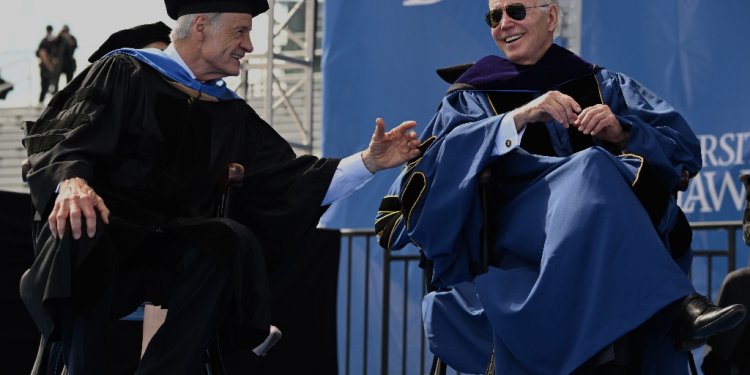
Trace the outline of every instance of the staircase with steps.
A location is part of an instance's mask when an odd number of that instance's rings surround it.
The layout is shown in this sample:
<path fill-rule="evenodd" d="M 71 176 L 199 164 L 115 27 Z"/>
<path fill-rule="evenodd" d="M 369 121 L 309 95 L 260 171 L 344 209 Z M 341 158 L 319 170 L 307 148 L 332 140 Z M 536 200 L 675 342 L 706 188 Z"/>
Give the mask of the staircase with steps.
<path fill-rule="evenodd" d="M 22 181 L 21 174 L 21 163 L 26 157 L 26 152 L 21 142 L 24 135 L 23 125 L 23 121 L 31 120 L 32 121 L 37 119 L 41 112 L 42 108 L 36 107 L 18 107 L 16 108 L 0 108 L 0 190 L 19 192 L 28 192 L 28 186 Z"/>

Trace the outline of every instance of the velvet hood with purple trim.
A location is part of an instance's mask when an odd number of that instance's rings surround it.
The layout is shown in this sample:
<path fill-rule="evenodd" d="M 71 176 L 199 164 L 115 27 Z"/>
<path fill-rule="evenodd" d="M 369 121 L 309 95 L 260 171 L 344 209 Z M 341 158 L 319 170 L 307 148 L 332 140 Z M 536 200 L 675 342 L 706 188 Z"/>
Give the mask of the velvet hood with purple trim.
<path fill-rule="evenodd" d="M 545 91 L 560 84 L 575 78 L 598 71 L 599 67 L 584 60 L 575 54 L 553 43 L 543 57 L 535 65 L 524 65 L 514 64 L 505 58 L 494 55 L 486 56 L 472 65 L 458 77 L 449 91 L 468 88 L 484 90 L 522 90 Z"/>

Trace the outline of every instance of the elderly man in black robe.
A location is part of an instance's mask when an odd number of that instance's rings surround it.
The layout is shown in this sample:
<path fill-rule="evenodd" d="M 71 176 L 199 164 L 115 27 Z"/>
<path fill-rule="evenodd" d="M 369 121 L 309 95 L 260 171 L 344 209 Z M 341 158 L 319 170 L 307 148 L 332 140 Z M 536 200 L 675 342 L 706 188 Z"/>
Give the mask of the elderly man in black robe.
<path fill-rule="evenodd" d="M 41 220 L 35 237 L 37 258 L 21 280 L 21 296 L 45 338 L 61 341 L 69 374 L 106 374 L 106 325 L 147 300 L 170 308 L 166 319 L 144 353 L 137 374 L 188 374 L 197 372 L 203 353 L 219 331 L 224 345 L 253 348 L 269 333 L 269 294 L 262 253 L 297 245 L 306 232 L 314 228 L 326 205 L 364 184 L 376 171 L 396 166 L 419 155 L 413 121 L 406 121 L 387 133 L 383 120 L 377 119 L 369 149 L 341 160 L 295 155 L 289 145 L 255 111 L 226 87 L 222 77 L 239 74 L 242 56 L 254 50 L 249 35 L 254 17 L 268 9 L 266 0 L 166 0 L 167 14 L 177 21 L 170 46 L 165 50 L 116 49 L 101 58 L 54 97 L 38 121 L 28 124 L 25 142 L 31 166 L 28 178 L 33 203 Z M 228 164 L 244 169 L 243 185 L 233 191 L 228 217 L 217 217 L 216 209 L 223 201 Z"/>

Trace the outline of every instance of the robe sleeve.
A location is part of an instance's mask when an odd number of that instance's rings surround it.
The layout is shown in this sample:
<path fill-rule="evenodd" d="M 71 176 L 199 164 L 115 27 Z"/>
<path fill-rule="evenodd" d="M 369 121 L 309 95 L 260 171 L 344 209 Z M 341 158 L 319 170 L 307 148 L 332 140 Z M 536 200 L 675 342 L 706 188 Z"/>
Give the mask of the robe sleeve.
<path fill-rule="evenodd" d="M 399 250 L 411 242 L 405 231 L 402 197 L 402 187 L 408 178 L 412 178 L 413 169 L 421 160 L 436 139 L 448 133 L 457 126 L 466 123 L 476 122 L 486 118 L 493 113 L 491 106 L 484 96 L 476 92 L 462 91 L 450 94 L 443 99 L 437 112 L 428 125 L 421 137 L 422 141 L 418 147 L 421 151 L 419 157 L 410 161 L 398 176 L 389 189 L 388 193 L 382 200 L 375 218 L 375 231 L 381 247 L 387 250 Z"/>
<path fill-rule="evenodd" d="M 92 66 L 84 76 L 74 81 L 58 94 L 39 120 L 32 124 L 27 130 L 28 136 L 23 140 L 30 158 L 31 168 L 28 177 L 32 200 L 37 209 L 44 212 L 53 199 L 57 185 L 67 178 L 80 177 L 92 183 L 97 163 L 107 160 L 114 152 L 118 144 L 122 127 L 128 123 L 129 114 L 135 110 L 128 101 L 128 94 L 134 82 L 137 69 L 135 63 L 130 59 L 120 56 L 100 60 Z"/>
<path fill-rule="evenodd" d="M 681 178 L 685 172 L 691 177 L 696 175 L 702 166 L 701 154 L 699 141 L 684 118 L 669 104 L 638 82 L 623 74 L 602 70 L 601 86 L 603 99 L 610 107 L 626 130 L 630 133 L 626 152 L 642 156 L 658 173 L 667 190 L 672 191 L 677 190 Z"/>
<path fill-rule="evenodd" d="M 253 130 L 249 157 L 245 163 L 246 171 L 243 186 L 233 191 L 231 199 L 230 217 L 241 222 L 253 230 L 262 242 L 269 263 L 275 263 L 284 258 L 285 254 L 299 247 L 302 240 L 316 225 L 327 207 L 320 207 L 340 160 L 335 158 L 320 158 L 310 155 L 297 156 L 287 142 L 254 112 L 249 116 Z"/>
<path fill-rule="evenodd" d="M 401 249 L 411 242 L 405 231 L 405 227 L 403 221 L 403 214 L 400 196 L 400 187 L 405 176 L 409 169 L 404 168 L 389 189 L 388 194 L 382 199 L 377 212 L 375 220 L 375 233 L 381 247 L 388 251 Z"/>
<path fill-rule="evenodd" d="M 465 228 L 470 228 L 469 232 L 476 233 L 481 229 L 480 205 L 477 180 L 483 169 L 496 157 L 495 144 L 504 114 L 496 116 L 485 96 L 478 92 L 459 91 L 445 97 L 437 113 L 431 121 L 422 137 L 426 149 L 420 157 L 410 162 L 392 186 L 389 194 L 383 201 L 376 220 L 376 231 L 379 235 L 381 246 L 390 249 L 403 247 L 410 240 L 418 246 L 433 263 L 433 281 L 437 286 L 448 285 L 470 279 L 479 257 L 480 236 L 465 236 Z"/>

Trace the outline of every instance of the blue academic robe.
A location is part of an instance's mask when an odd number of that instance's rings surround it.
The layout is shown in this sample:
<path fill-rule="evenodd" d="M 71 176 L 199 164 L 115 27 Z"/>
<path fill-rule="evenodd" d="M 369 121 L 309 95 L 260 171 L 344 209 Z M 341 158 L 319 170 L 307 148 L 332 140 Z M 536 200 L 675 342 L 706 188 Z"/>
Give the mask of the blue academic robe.
<path fill-rule="evenodd" d="M 553 121 L 534 125 L 547 127 L 554 156 L 533 155 L 519 148 L 499 157 L 492 151 L 504 115 L 492 101 L 493 85 L 464 86 L 447 94 L 423 135 L 423 155 L 404 168 L 381 205 L 375 225 L 382 245 L 388 249 L 398 249 L 413 242 L 433 264 L 433 285 L 439 289 L 424 299 L 423 316 L 431 350 L 454 368 L 470 373 L 483 372 L 493 344 L 497 374 L 569 374 L 608 345 L 640 325 L 648 334 L 642 368 L 644 374 L 687 374 L 687 355 L 675 351 L 668 336 L 669 322 L 657 314 L 666 305 L 694 291 L 686 275 L 690 259 L 689 252 L 675 260 L 670 254 L 670 234 L 681 214 L 673 198 L 666 199 L 657 218 L 650 214 L 634 191 L 650 175 L 658 189 L 675 191 L 683 174 L 694 176 L 702 166 L 698 140 L 683 118 L 672 107 L 637 82 L 620 73 L 597 68 L 592 70 L 602 103 L 608 104 L 629 134 L 626 153 L 615 155 L 612 144 L 592 139 L 592 147 L 576 151 L 568 131 Z M 487 273 L 478 273 L 483 223 L 478 178 L 489 164 L 500 165 L 503 185 L 494 192 L 502 197 L 495 213 L 495 239 L 491 256 L 503 259 L 499 264 L 491 264 Z M 536 88 L 524 91 L 535 97 L 548 90 Z"/>

